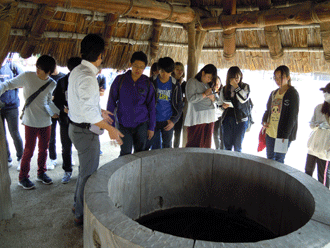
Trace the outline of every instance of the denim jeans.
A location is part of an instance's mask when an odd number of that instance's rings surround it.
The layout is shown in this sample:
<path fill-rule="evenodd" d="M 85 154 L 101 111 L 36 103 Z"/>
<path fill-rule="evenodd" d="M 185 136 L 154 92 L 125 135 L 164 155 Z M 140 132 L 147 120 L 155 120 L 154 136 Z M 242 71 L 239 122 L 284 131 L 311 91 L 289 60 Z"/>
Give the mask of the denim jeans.
<path fill-rule="evenodd" d="M 18 161 L 22 158 L 23 154 L 23 144 L 22 139 L 19 132 L 19 126 L 18 128 L 19 123 L 18 118 L 18 108 L 13 108 L 11 109 L 1 109 L 1 116 L 3 123 L 6 121 L 8 126 L 9 132 L 13 140 L 16 150 L 17 161 Z M 8 158 L 8 162 L 11 162 L 12 160 L 8 142 L 6 137 L 7 152 Z"/>
<path fill-rule="evenodd" d="M 283 163 L 284 163 L 284 158 L 285 160 L 286 153 L 278 153 L 274 152 L 275 140 L 277 139 L 270 137 L 266 134 L 266 150 L 267 158 L 273 160 Z M 288 147 L 290 146 L 291 142 L 290 140 L 288 143 Z"/>
<path fill-rule="evenodd" d="M 51 118 L 52 122 L 51 129 L 51 135 L 49 145 L 49 158 L 53 160 L 55 160 L 57 159 L 56 148 L 56 128 L 58 119 L 56 118 Z"/>
<path fill-rule="evenodd" d="M 178 121 L 177 122 L 176 124 L 175 122 L 174 129 L 174 139 L 173 146 L 174 148 L 178 148 L 180 146 L 181 136 L 182 129 L 183 125 L 183 114 L 182 114 Z"/>
<path fill-rule="evenodd" d="M 241 122 L 237 124 L 236 121 L 235 117 L 231 116 L 226 116 L 223 121 L 222 124 L 222 134 L 224 146 L 225 151 L 226 150 L 232 150 L 233 146 L 234 147 L 234 151 L 241 152 L 242 150 L 242 144 L 246 130 L 248 126 L 248 121 Z"/>
<path fill-rule="evenodd" d="M 223 141 L 222 128 L 221 121 L 222 123 L 221 116 L 214 124 L 214 130 L 213 135 L 215 147 L 217 149 L 222 149 L 224 148 Z"/>
<path fill-rule="evenodd" d="M 134 147 L 134 153 L 147 150 L 146 149 L 146 145 L 148 138 L 148 122 L 145 122 L 140 124 L 136 127 L 135 128 L 125 127 L 123 125 L 119 124 L 119 130 L 124 136 L 122 139 L 123 143 L 121 146 L 120 156 L 122 156 L 133 153 L 132 152 L 132 148 Z"/>
<path fill-rule="evenodd" d="M 148 140 L 147 148 L 150 148 L 150 146 L 152 150 L 166 148 L 171 148 L 172 146 L 172 140 L 173 136 L 174 128 L 168 131 L 164 130 L 164 129 L 168 124 L 167 120 L 162 122 L 156 122 L 155 132 L 153 137 L 149 142 Z"/>

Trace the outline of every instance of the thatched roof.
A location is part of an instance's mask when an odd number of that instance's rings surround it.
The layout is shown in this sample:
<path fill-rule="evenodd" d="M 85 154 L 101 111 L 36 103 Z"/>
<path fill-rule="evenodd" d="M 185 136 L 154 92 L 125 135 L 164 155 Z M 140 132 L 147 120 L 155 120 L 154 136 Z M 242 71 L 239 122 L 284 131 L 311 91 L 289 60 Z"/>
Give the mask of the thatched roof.
<path fill-rule="evenodd" d="M 159 1 L 149 0 L 136 2 L 132 0 L 101 0 L 97 1 L 67 0 L 38 0 L 20 1 L 16 4 L 17 10 L 8 15 L 7 11 L 11 5 L 15 10 L 15 4 L 9 5 L 12 0 L 0 0 L 0 4 L 4 7 L 0 12 L 0 22 L 4 16 L 12 15 L 10 34 L 7 42 L 1 45 L 3 49 L 2 59 L 9 52 L 18 52 L 23 57 L 40 54 L 49 54 L 56 58 L 58 64 L 65 66 L 68 58 L 72 56 L 79 56 L 80 44 L 81 39 L 88 33 L 95 33 L 107 38 L 108 45 L 105 56 L 104 66 L 119 69 L 127 67 L 131 54 L 136 51 L 141 50 L 148 54 L 150 63 L 161 57 L 168 56 L 187 65 L 188 55 L 188 34 L 187 29 L 188 23 L 197 20 L 195 26 L 197 31 L 206 32 L 205 40 L 201 54 L 200 63 L 213 63 L 220 69 L 235 65 L 243 69 L 260 70 L 272 70 L 280 64 L 287 64 L 293 72 L 330 72 L 330 63 L 326 62 L 325 56 L 330 48 L 330 29 L 327 22 L 330 21 L 330 12 L 324 9 L 330 6 L 329 1 L 320 1 L 316 3 L 294 0 L 287 1 L 271 0 L 236 0 L 236 15 L 226 16 L 226 0 L 181 0 Z M 271 58 L 269 50 L 270 45 L 265 34 L 268 26 L 277 27 L 280 49 L 284 55 L 276 59 Z M 231 60 L 225 60 L 224 55 L 224 48 L 229 45 L 224 44 L 224 32 L 229 32 L 234 29 L 235 52 Z M 278 10 L 282 11 L 289 8 L 297 9 L 297 18 L 289 16 L 281 19 Z M 306 9 L 293 6 L 301 3 L 305 6 L 313 6 Z M 150 57 L 152 43 L 154 46 L 155 58 Z M 261 8 L 276 11 L 267 13 L 260 11 Z M 234 22 L 227 18 L 235 18 L 235 26 L 231 26 Z M 160 32 L 160 36 L 155 35 L 155 30 Z M 161 29 L 156 29 L 157 25 L 161 25 Z M 252 14 L 257 17 L 254 21 Z M 320 23 L 323 31 L 321 32 Z"/>

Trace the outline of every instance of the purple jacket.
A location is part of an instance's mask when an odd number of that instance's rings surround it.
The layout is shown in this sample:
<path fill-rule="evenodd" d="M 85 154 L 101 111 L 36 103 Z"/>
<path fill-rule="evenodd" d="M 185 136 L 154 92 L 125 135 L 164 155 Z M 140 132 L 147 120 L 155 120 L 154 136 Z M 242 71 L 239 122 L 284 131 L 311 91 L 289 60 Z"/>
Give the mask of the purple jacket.
<path fill-rule="evenodd" d="M 118 120 L 119 124 L 123 125 L 124 127 L 133 128 L 137 127 L 138 125 L 147 121 L 149 122 L 148 130 L 154 131 L 155 127 L 156 118 L 155 95 L 155 91 L 153 86 L 149 79 L 146 75 L 142 75 L 135 83 L 133 80 L 131 74 L 131 70 L 122 75 L 117 76 L 111 86 L 109 97 L 107 105 L 107 110 L 113 113 L 116 107 L 117 109 L 116 116 Z M 114 119 L 114 115 L 110 117 Z M 113 122 L 113 126 L 116 124 Z"/>

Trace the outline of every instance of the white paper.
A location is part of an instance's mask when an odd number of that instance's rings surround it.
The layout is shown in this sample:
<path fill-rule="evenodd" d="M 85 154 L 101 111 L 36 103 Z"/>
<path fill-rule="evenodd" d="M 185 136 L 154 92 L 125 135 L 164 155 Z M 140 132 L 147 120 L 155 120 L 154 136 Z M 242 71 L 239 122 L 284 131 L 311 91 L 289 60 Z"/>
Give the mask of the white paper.
<path fill-rule="evenodd" d="M 288 139 L 284 139 L 284 143 L 283 141 L 282 143 L 283 139 L 281 138 L 277 138 L 275 139 L 274 152 L 279 153 L 286 153 L 288 150 L 288 141 L 289 141 Z"/>
<path fill-rule="evenodd" d="M 233 105 L 231 101 L 224 101 L 224 103 L 229 105 L 230 108 L 233 108 Z"/>

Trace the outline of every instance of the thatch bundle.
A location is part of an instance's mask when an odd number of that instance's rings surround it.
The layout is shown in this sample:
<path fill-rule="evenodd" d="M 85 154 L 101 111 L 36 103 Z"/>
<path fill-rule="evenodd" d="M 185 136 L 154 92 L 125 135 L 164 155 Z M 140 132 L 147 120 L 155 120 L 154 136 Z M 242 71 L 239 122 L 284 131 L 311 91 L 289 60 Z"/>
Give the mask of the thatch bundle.
<path fill-rule="evenodd" d="M 127 67 L 132 53 L 139 50 L 144 51 L 149 57 L 150 64 L 161 57 L 170 56 L 176 61 L 180 61 L 186 65 L 191 57 L 188 53 L 188 34 L 187 23 L 173 23 L 178 19 L 176 11 L 181 11 L 183 19 L 188 12 L 186 20 L 190 20 L 191 12 L 196 14 L 196 30 L 203 29 L 202 23 L 213 17 L 218 18 L 223 10 L 223 0 L 191 0 L 189 5 L 189 1 L 169 1 L 168 3 L 149 0 L 151 11 L 147 12 L 148 7 L 135 6 L 134 1 L 122 2 L 123 6 L 130 3 L 131 11 L 126 17 L 120 17 L 120 13 L 110 9 L 102 9 L 102 5 L 107 6 L 112 2 L 120 3 L 120 0 L 99 1 L 97 6 L 89 7 L 85 1 L 74 1 L 69 7 L 66 1 L 29 0 L 29 2 L 45 3 L 49 5 L 44 5 L 22 1 L 18 2 L 17 13 L 12 21 L 10 34 L 7 42 L 2 41 L 2 58 L 9 52 L 17 52 L 25 56 L 30 56 L 29 51 L 24 51 L 28 46 L 34 55 L 47 54 L 54 56 L 60 65 L 65 66 L 69 57 L 80 55 L 80 41 L 87 33 L 96 33 L 108 38 L 108 43 L 104 58 L 104 67 L 122 69 Z M 328 27 L 325 23 L 321 23 L 323 31 L 321 35 L 320 23 L 302 26 L 294 26 L 294 21 L 290 20 L 287 25 L 276 26 L 272 28 L 257 27 L 253 28 L 238 29 L 234 31 L 235 42 L 231 61 L 224 58 L 224 48 L 229 44 L 224 44 L 224 30 L 207 31 L 200 58 L 199 63 L 214 63 L 219 69 L 238 64 L 242 69 L 261 70 L 272 70 L 280 64 L 287 64 L 293 72 L 330 72 L 330 64 L 326 62 L 324 54 L 330 54 L 330 43 Z M 231 0 L 236 3 L 236 14 L 258 11 L 259 1 Z M 152 16 L 157 8 L 163 8 L 162 12 L 171 10 L 166 20 L 157 20 L 162 26 L 158 29 L 159 37 L 155 37 L 154 27 L 155 19 L 145 17 Z M 326 20 L 327 14 L 318 10 L 323 6 L 330 6 L 329 1 L 324 1 L 323 5 L 310 4 L 313 6 L 320 6 L 312 13 L 314 20 Z M 271 8 L 286 8 L 286 5 L 279 6 L 283 1 L 271 1 Z M 286 1 L 288 6 L 305 1 Z M 75 7 L 80 2 L 84 2 L 81 9 Z M 140 13 L 132 10 L 140 8 Z M 269 44 L 274 36 L 274 44 Z"/>

